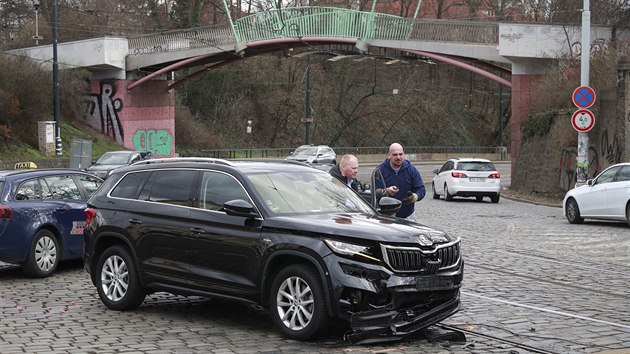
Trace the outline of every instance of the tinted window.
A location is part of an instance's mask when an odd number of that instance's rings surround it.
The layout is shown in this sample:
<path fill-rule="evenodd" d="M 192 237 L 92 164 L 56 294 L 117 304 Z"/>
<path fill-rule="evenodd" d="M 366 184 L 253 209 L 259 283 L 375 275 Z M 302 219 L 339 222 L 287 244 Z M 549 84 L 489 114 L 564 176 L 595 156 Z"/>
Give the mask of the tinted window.
<path fill-rule="evenodd" d="M 224 203 L 231 200 L 240 199 L 251 202 L 247 194 L 238 181 L 231 176 L 223 173 L 208 171 L 203 173 L 202 181 L 201 185 L 199 202 L 201 208 L 211 210 L 220 210 L 223 206 Z"/>
<path fill-rule="evenodd" d="M 102 183 L 100 180 L 91 176 L 83 175 L 77 175 L 79 182 L 83 187 L 88 194 L 88 197 L 93 195 L 95 191 L 99 188 Z"/>
<path fill-rule="evenodd" d="M 137 173 L 130 173 L 124 176 L 122 180 L 118 184 L 111 193 L 111 196 L 114 197 L 132 199 L 136 199 L 140 189 L 143 183 L 149 176 L 150 172 L 141 172 Z"/>
<path fill-rule="evenodd" d="M 82 199 L 79 189 L 71 175 L 60 175 L 58 176 L 48 176 L 41 179 L 41 183 L 45 192 L 42 196 L 43 199 L 53 199 L 76 200 Z M 45 185 L 48 188 L 44 188 Z"/>
<path fill-rule="evenodd" d="M 467 171 L 494 171 L 496 170 L 493 164 L 489 162 L 484 162 L 472 161 L 470 162 L 460 162 L 459 165 L 458 169 L 460 170 Z"/>
<path fill-rule="evenodd" d="M 154 172 L 149 181 L 142 190 L 140 199 L 163 203 L 187 206 L 192 206 L 191 199 L 191 192 L 194 186 L 194 182 L 197 172 L 188 170 L 164 170 Z"/>
<path fill-rule="evenodd" d="M 14 198 L 16 200 L 32 200 L 41 199 L 41 188 L 37 179 L 31 179 L 33 180 L 28 180 L 20 184 L 20 185 L 16 191 Z"/>

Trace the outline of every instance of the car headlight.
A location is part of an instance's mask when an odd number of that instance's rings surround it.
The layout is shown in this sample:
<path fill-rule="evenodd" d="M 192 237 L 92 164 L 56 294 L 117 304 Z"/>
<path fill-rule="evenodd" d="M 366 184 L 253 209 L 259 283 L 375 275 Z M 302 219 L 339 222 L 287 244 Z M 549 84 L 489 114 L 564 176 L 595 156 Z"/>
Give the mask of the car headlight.
<path fill-rule="evenodd" d="M 368 260 L 376 262 L 380 262 L 380 258 L 379 260 L 370 247 L 343 242 L 335 240 L 325 239 L 324 241 L 332 250 L 334 252 L 338 254 L 353 257 L 357 257 L 364 258 Z"/>

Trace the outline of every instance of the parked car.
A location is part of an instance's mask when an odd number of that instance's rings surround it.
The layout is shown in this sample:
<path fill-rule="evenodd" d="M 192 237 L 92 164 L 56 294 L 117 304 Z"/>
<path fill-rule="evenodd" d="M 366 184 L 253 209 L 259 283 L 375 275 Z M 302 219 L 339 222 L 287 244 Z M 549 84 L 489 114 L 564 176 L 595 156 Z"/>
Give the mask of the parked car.
<path fill-rule="evenodd" d="M 65 169 L 34 169 L 32 170 L 10 170 L 0 171 L 0 261 L 22 265 L 23 273 L 35 277 L 45 277 L 51 275 L 56 269 L 61 260 L 81 259 L 83 248 L 83 230 L 85 223 L 86 200 L 102 185 L 102 179 L 81 171 Z"/>
<path fill-rule="evenodd" d="M 484 197 L 489 197 L 492 203 L 498 203 L 500 198 L 500 174 L 490 160 L 478 158 L 454 158 L 446 161 L 440 169 L 432 170 L 435 175 L 432 182 L 433 198 L 438 200 L 442 195 L 448 202 L 455 197 L 475 197 L 477 201 L 482 201 Z"/>
<path fill-rule="evenodd" d="M 148 151 L 129 151 L 126 150 L 122 151 L 111 151 L 104 154 L 89 167 L 85 170 L 99 177 L 104 179 L 108 178 L 112 171 L 117 168 L 130 165 L 133 163 L 144 160 L 153 158 L 153 154 Z"/>
<path fill-rule="evenodd" d="M 129 310 L 140 306 L 147 294 L 158 291 L 221 298 L 257 304 L 269 311 L 274 324 L 288 339 L 305 340 L 314 338 L 328 328 L 333 317 L 350 323 L 351 330 L 347 338 L 355 343 L 370 339 L 397 338 L 429 326 L 456 313 L 460 307 L 459 290 L 463 276 L 463 261 L 460 250 L 460 240 L 433 228 L 379 213 L 356 192 L 326 172 L 292 161 L 232 161 L 198 158 L 169 158 L 142 162 L 115 170 L 100 189 L 88 202 L 86 217 L 84 263 L 101 300 L 111 310 Z M 378 208 L 393 215 L 402 204 L 397 199 L 382 197 Z"/>
<path fill-rule="evenodd" d="M 334 150 L 330 147 L 325 145 L 302 145 L 293 151 L 286 159 L 290 160 L 303 162 L 312 165 L 334 165 L 337 163 L 336 158 L 336 154 Z"/>
<path fill-rule="evenodd" d="M 610 166 L 593 179 L 588 179 L 584 185 L 569 190 L 565 195 L 563 202 L 563 212 L 569 222 L 573 224 L 579 224 L 584 222 L 584 219 L 591 219 L 625 221 L 630 227 L 630 163 L 621 163 Z"/>

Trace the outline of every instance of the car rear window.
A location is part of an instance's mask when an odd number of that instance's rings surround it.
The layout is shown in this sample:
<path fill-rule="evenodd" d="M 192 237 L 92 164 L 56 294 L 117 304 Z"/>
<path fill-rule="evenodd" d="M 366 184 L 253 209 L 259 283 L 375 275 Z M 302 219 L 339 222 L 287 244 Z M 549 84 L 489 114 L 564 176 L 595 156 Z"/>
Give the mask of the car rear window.
<path fill-rule="evenodd" d="M 458 166 L 458 170 L 469 171 L 495 171 L 496 169 L 494 165 L 490 162 L 482 162 L 475 161 L 471 162 L 460 162 Z"/>

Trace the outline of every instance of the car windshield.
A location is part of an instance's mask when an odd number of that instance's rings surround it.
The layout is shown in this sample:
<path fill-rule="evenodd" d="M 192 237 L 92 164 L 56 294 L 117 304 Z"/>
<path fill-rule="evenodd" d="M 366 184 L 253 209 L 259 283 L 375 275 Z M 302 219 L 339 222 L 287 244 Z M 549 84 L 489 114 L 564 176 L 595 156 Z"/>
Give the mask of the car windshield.
<path fill-rule="evenodd" d="M 294 151 L 293 155 L 313 155 L 313 156 L 317 154 L 318 148 L 316 147 L 299 147 Z"/>
<path fill-rule="evenodd" d="M 460 161 L 458 170 L 469 171 L 495 171 L 496 169 L 494 165 L 492 163 L 488 162 L 480 162 L 474 161 L 472 162 L 461 162 Z"/>
<path fill-rule="evenodd" d="M 132 154 L 120 153 L 106 153 L 99 158 L 96 163 L 98 165 L 123 165 L 127 164 L 131 155 Z"/>
<path fill-rule="evenodd" d="M 265 203 L 264 207 L 271 213 L 278 214 L 286 213 L 293 214 L 318 212 L 333 213 L 357 213 L 372 214 L 376 212 L 361 197 L 336 178 L 325 172 L 313 171 L 272 172 L 252 174 L 247 176 L 254 186 L 255 191 Z"/>

